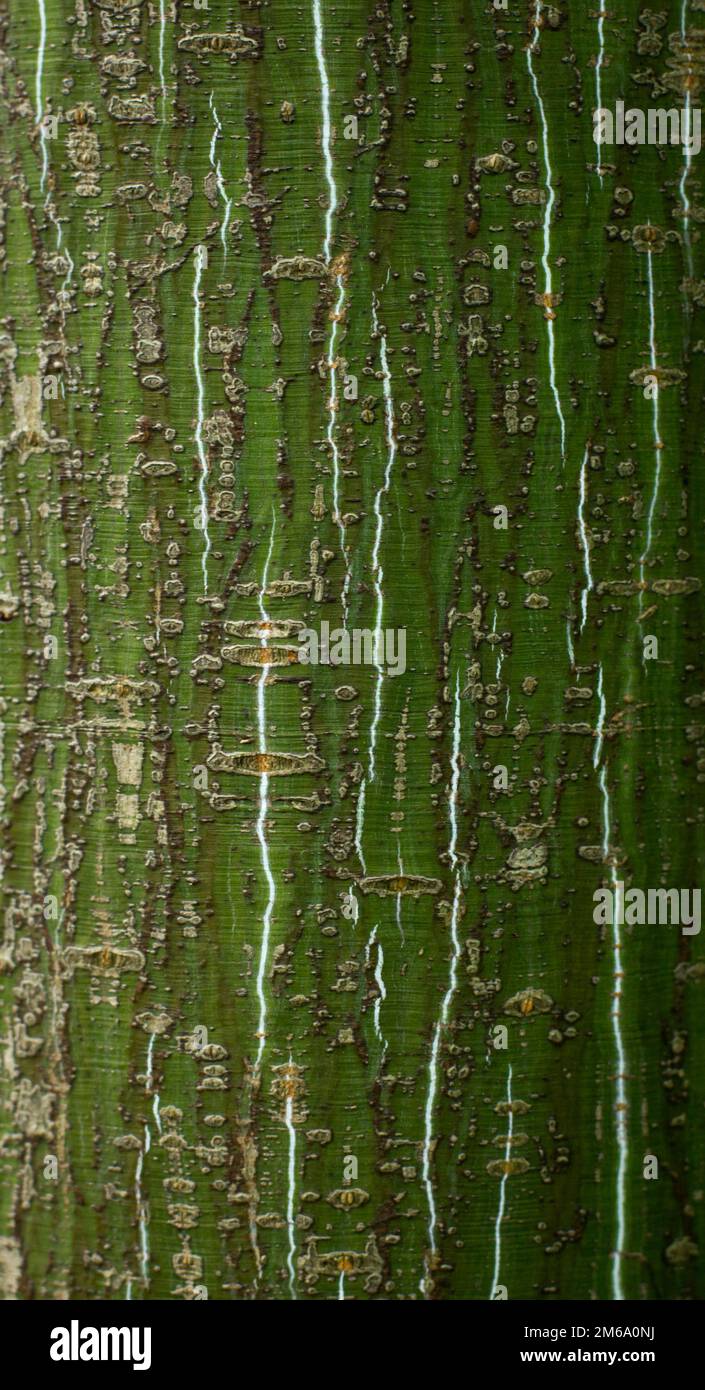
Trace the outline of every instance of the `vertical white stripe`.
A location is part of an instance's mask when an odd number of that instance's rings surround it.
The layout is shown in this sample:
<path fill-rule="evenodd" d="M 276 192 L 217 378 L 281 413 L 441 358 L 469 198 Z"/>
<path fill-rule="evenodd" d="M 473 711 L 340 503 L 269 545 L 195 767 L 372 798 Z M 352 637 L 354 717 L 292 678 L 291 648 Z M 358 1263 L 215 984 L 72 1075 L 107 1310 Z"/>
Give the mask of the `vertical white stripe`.
<path fill-rule="evenodd" d="M 340 474 L 340 461 L 336 433 L 336 416 L 338 405 L 338 386 L 336 348 L 338 325 L 341 319 L 345 300 L 345 283 L 343 273 L 335 277 L 337 298 L 331 320 L 331 331 L 328 349 L 329 390 L 327 436 L 333 468 L 333 515 L 340 534 L 341 551 L 345 565 L 345 575 L 342 596 L 344 623 L 347 622 L 347 602 L 350 580 L 346 542 L 346 529 L 341 517 L 339 496 Z M 328 268 L 331 262 L 334 218 L 338 207 L 338 199 L 332 155 L 332 132 L 330 116 L 330 88 L 325 58 L 323 26 L 320 0 L 313 0 L 314 45 L 321 90 L 321 140 L 328 195 L 324 228 L 323 259 Z"/>
<path fill-rule="evenodd" d="M 218 139 L 222 136 L 222 126 L 214 102 L 214 95 L 211 91 L 209 103 L 214 120 L 214 128 L 209 151 L 209 156 L 211 167 L 216 177 L 216 185 L 220 196 L 225 205 L 224 217 L 221 226 L 220 237 L 224 254 L 224 266 L 227 260 L 227 231 L 231 217 L 232 199 L 228 197 L 223 176 L 221 159 L 216 159 L 216 147 Z"/>
<path fill-rule="evenodd" d="M 598 110 L 602 109 L 602 70 L 604 62 L 604 52 L 605 48 L 604 35 L 604 27 L 605 11 L 600 9 L 597 16 L 598 24 L 598 36 L 599 46 L 595 71 L 596 93 L 596 106 Z M 601 163 L 601 148 L 596 133 L 595 137 L 598 148 L 598 167 L 600 182 L 603 183 L 603 177 Z M 598 3 L 603 4 L 605 0 L 598 0 Z"/>
<path fill-rule="evenodd" d="M 43 79 L 46 48 L 47 28 L 46 12 L 44 0 L 38 0 L 39 22 L 39 40 L 37 54 L 35 97 L 35 103 L 40 134 L 40 145 L 42 156 L 42 167 L 40 185 L 40 190 L 44 191 L 48 167 L 48 156 L 46 132 L 43 125 L 44 112 L 43 95 Z"/>
<path fill-rule="evenodd" d="M 605 766 L 600 769 L 599 782 L 603 798 L 604 831 L 603 842 L 603 858 L 606 863 L 609 858 L 614 907 L 612 931 L 613 971 L 613 1005 L 611 1013 L 612 1034 L 617 1069 L 614 1101 L 615 1133 L 618 1155 L 615 1194 L 615 1243 L 611 1258 L 612 1272 L 612 1295 L 615 1300 L 624 1300 L 622 1261 L 625 1252 L 626 1234 L 626 1176 L 629 1159 L 629 1137 L 627 1121 L 628 1105 L 626 1081 L 627 1062 L 622 1030 L 622 1005 L 625 971 L 622 949 L 623 945 L 620 920 L 623 914 L 623 885 L 617 879 L 611 848 L 610 796 L 606 776 Z"/>
<path fill-rule="evenodd" d="M 542 264 L 544 273 L 544 293 L 546 297 L 553 295 L 552 272 L 550 262 L 551 238 L 551 222 L 555 201 L 555 195 L 550 155 L 548 125 L 545 110 L 533 64 L 533 56 L 540 32 L 539 22 L 543 7 L 541 0 L 537 0 L 534 33 L 531 44 L 527 48 L 527 63 L 531 82 L 539 112 L 541 125 L 547 196 L 544 215 Z M 548 333 L 548 347 L 550 383 L 560 424 L 562 460 L 565 460 L 565 443 L 566 425 L 556 379 L 555 352 L 555 338 L 553 320 L 546 317 Z"/>
<path fill-rule="evenodd" d="M 441 1035 L 448 1022 L 451 1004 L 457 987 L 457 971 L 460 949 L 457 929 L 459 920 L 461 885 L 457 854 L 457 807 L 460 773 L 460 747 L 461 725 L 459 679 L 456 675 L 454 729 L 451 762 L 452 770 L 449 812 L 450 825 L 449 860 L 455 875 L 454 893 L 451 916 L 451 932 L 452 952 L 447 989 L 443 999 L 439 1017 L 434 1028 L 429 1065 L 428 1089 L 425 1111 L 425 1129 L 422 1156 L 422 1179 L 426 1194 L 429 1214 L 428 1225 L 429 1253 L 432 1260 L 437 1255 L 437 1241 L 436 1237 L 437 1215 L 431 1173 L 431 1156 L 433 1144 L 433 1118 L 438 1082 L 438 1063 Z M 423 1293 L 427 1292 L 427 1269 L 420 1279 L 419 1289 Z"/>
<path fill-rule="evenodd" d="M 686 143 L 684 137 L 684 164 L 679 189 L 683 207 L 683 236 L 686 253 L 686 265 L 688 276 L 693 278 L 694 270 L 690 223 L 691 203 L 687 186 L 692 164 L 692 151 Z M 683 134 L 691 134 L 691 124 L 692 120 L 690 86 L 685 87 L 685 107 L 687 123 L 686 130 Z M 687 35 L 687 16 L 688 0 L 683 0 L 681 12 L 681 36 L 685 50 Z M 690 61 L 688 67 L 688 77 L 692 70 Z"/>
<path fill-rule="evenodd" d="M 381 654 L 384 636 L 382 627 L 384 608 L 383 571 L 380 561 L 380 555 L 384 526 L 384 516 L 382 510 L 382 499 L 388 495 L 397 451 L 395 431 L 394 405 L 388 360 L 386 335 L 379 332 L 379 326 L 376 297 L 373 295 L 372 310 L 373 335 L 380 338 L 380 356 L 383 379 L 383 392 L 385 411 L 385 434 L 387 450 L 383 480 L 375 495 L 374 510 L 376 523 L 371 565 L 377 603 L 375 637 L 375 663 L 377 674 L 373 720 L 370 731 L 369 763 L 368 774 L 370 782 L 375 780 L 375 757 L 378 725 L 381 714 L 381 700 L 383 677 Z"/>
<path fill-rule="evenodd" d="M 598 715 L 596 731 L 596 739 L 593 754 L 593 766 L 596 770 L 600 763 L 603 745 L 606 710 L 606 703 L 603 680 L 603 668 L 601 663 L 598 670 L 598 683 L 597 687 L 598 705 Z"/>
<path fill-rule="evenodd" d="M 197 417 L 195 437 L 200 467 L 199 477 L 200 519 L 204 537 L 204 550 L 202 556 L 202 568 L 204 592 L 208 591 L 207 561 L 211 546 L 208 525 L 207 481 L 209 474 L 208 462 L 204 446 L 203 434 L 205 403 L 204 383 L 201 362 L 201 314 L 200 297 L 201 277 L 204 264 L 205 248 L 199 244 L 195 249 L 194 262 L 195 269 L 193 291 L 194 315 L 194 331 L 193 364 L 197 385 Z"/>
<path fill-rule="evenodd" d="M 589 456 L 589 448 L 586 446 L 580 473 L 580 492 L 578 514 L 578 526 L 581 546 L 583 553 L 585 581 L 581 597 L 581 619 L 580 632 L 586 624 L 588 597 L 593 588 L 593 581 L 590 556 L 590 540 L 585 521 L 585 509 L 587 498 L 587 472 Z"/>
<path fill-rule="evenodd" d="M 326 181 L 328 186 L 328 201 L 326 210 L 324 243 L 323 252 L 326 263 L 330 263 L 333 221 L 337 208 L 337 191 L 333 169 L 330 113 L 330 90 L 324 54 L 324 40 L 320 0 L 313 0 L 313 16 L 315 39 L 315 51 L 321 86 L 322 141 Z"/>
<path fill-rule="evenodd" d="M 256 828 L 257 839 L 260 847 L 262 866 L 267 885 L 268 894 L 264 915 L 256 987 L 259 1004 L 258 1036 L 259 1042 L 254 1072 L 258 1074 L 265 1046 L 267 1014 L 267 1006 L 264 988 L 264 980 L 268 958 L 272 916 L 276 900 L 276 886 L 271 868 L 267 830 L 269 775 L 265 772 L 260 775 L 259 813 Z M 257 692 L 258 752 L 264 756 L 267 751 L 267 737 L 265 692 L 270 666 L 265 664 L 258 682 Z M 269 547 L 264 567 L 259 598 L 259 607 L 263 623 L 270 623 L 269 615 L 265 606 L 265 596 L 274 541 L 276 517 L 273 513 Z M 268 640 L 267 635 L 263 633 L 260 645 L 265 648 Z"/>
<path fill-rule="evenodd" d="M 296 1250 L 294 1207 L 295 1199 L 296 1177 L 295 1161 L 296 1153 L 296 1133 L 293 1123 L 293 1098 L 287 1094 L 285 1112 L 285 1122 L 289 1137 L 288 1166 L 287 1222 L 289 1241 L 289 1249 L 287 1259 L 287 1266 L 289 1273 L 289 1287 L 292 1299 L 296 1299 L 295 1275 L 294 1262 Z"/>
<path fill-rule="evenodd" d="M 507 1171 L 501 1177 L 498 1211 L 495 1226 L 495 1257 L 492 1288 L 490 1294 L 490 1300 L 494 1300 L 498 1287 L 501 1264 L 501 1227 L 505 1212 Z M 511 1156 L 514 1112 L 512 1106 L 512 1067 L 509 1063 L 507 1081 L 507 1101 L 509 1106 L 508 1115 L 508 1126 L 505 1149 L 505 1164 L 509 1163 Z"/>
<path fill-rule="evenodd" d="M 160 20 L 159 43 L 159 76 L 162 106 L 161 115 L 162 122 L 164 122 L 165 116 L 165 108 L 167 96 L 165 73 L 165 41 L 166 19 L 166 0 L 159 0 L 159 16 Z"/>
<path fill-rule="evenodd" d="M 645 547 L 640 558 L 640 583 L 645 584 L 645 568 L 650 556 L 653 538 L 653 523 L 656 506 L 660 490 L 661 470 L 660 407 L 660 387 L 658 381 L 658 371 L 655 320 L 655 308 L 653 262 L 653 254 L 651 250 L 646 253 L 648 273 L 649 326 L 650 369 L 656 376 L 656 382 L 653 388 L 652 403 L 652 421 L 654 445 L 654 481 L 648 513 Z"/>
<path fill-rule="evenodd" d="M 150 1151 L 151 1141 L 149 1126 L 145 1126 L 145 1133 L 144 1144 L 138 1156 L 135 1174 L 135 1194 L 138 1217 L 138 1225 L 140 1245 L 140 1264 L 143 1283 L 147 1288 L 149 1281 L 149 1263 L 150 1259 L 148 1226 L 146 1205 L 143 1199 L 142 1190 L 142 1176 L 144 1159 Z"/>

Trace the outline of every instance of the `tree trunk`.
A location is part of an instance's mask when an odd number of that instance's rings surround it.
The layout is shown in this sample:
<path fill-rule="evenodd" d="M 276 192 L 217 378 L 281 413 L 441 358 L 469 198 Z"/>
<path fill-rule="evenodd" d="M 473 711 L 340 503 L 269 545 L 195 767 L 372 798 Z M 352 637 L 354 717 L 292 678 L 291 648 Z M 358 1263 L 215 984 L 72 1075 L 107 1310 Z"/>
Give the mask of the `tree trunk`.
<path fill-rule="evenodd" d="M 595 107 L 695 108 L 705 76 L 703 0 L 648 10 L 628 0 L 614 14 L 524 0 L 227 3 L 223 0 L 11 0 L 3 22 L 2 614 L 3 1048 L 1 1296 L 12 1299 L 677 1299 L 702 1297 L 705 1058 L 701 937 L 677 924 L 596 922 L 595 892 L 698 888 L 704 753 L 701 451 L 705 309 L 698 168 L 682 146 L 595 145 Z"/>

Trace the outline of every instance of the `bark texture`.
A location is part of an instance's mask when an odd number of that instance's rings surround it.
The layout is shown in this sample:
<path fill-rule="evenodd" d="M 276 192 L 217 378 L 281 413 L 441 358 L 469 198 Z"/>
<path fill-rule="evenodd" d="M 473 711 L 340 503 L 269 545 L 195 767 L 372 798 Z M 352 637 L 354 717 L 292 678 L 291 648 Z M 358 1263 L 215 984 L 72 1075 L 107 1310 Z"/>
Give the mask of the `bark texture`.
<path fill-rule="evenodd" d="M 705 766 L 702 561 L 703 242 L 702 159 L 675 147 L 595 147 L 593 108 L 699 106 L 705 79 L 705 4 L 625 2 L 606 14 L 583 4 L 461 1 L 13 0 L 2 8 L 2 787 L 2 1080 L 0 1292 L 5 1299 L 674 1299 L 703 1297 L 705 1048 L 702 939 L 671 925 L 596 926 L 593 895 L 600 886 L 697 889 Z M 300 664 L 300 630 L 405 629 L 407 666 Z"/>

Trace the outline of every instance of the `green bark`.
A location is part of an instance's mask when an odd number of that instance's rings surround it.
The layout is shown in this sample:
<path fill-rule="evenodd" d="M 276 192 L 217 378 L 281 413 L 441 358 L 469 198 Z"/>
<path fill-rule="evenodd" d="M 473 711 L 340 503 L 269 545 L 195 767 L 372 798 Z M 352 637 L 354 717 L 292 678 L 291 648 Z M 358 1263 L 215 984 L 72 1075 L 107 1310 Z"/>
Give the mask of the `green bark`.
<path fill-rule="evenodd" d="M 696 889 L 703 834 L 702 488 L 698 488 L 705 340 L 700 155 L 687 164 L 681 147 L 595 147 L 593 108 L 698 105 L 705 76 L 704 0 L 653 11 L 631 0 L 603 17 L 582 7 L 452 0 L 340 5 L 12 0 L 3 16 L 2 584 L 3 1059 L 1 1293 L 6 1299 L 701 1298 L 704 1051 L 701 938 L 672 925 L 596 926 L 593 895 L 601 886 Z M 405 629 L 406 671 L 297 662 L 298 629 Z"/>

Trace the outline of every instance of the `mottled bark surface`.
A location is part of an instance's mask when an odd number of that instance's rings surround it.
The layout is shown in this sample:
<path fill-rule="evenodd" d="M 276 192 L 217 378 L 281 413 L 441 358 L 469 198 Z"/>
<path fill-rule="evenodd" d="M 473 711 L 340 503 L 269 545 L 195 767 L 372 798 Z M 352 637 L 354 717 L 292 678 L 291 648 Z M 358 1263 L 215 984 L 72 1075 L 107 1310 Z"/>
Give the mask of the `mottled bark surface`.
<path fill-rule="evenodd" d="M 704 1051 L 702 939 L 673 925 L 596 926 L 592 894 L 602 886 L 697 888 L 705 763 L 702 637 L 703 158 L 672 148 L 595 147 L 594 107 L 700 105 L 705 77 L 704 0 L 651 9 L 631 0 L 602 15 L 583 4 L 434 0 L 325 3 L 145 0 L 10 0 L 2 15 L 2 968 L 1 1293 L 7 1299 L 677 1299 L 703 1296 Z M 406 629 L 406 671 L 298 663 L 298 633 L 330 627 Z"/>

